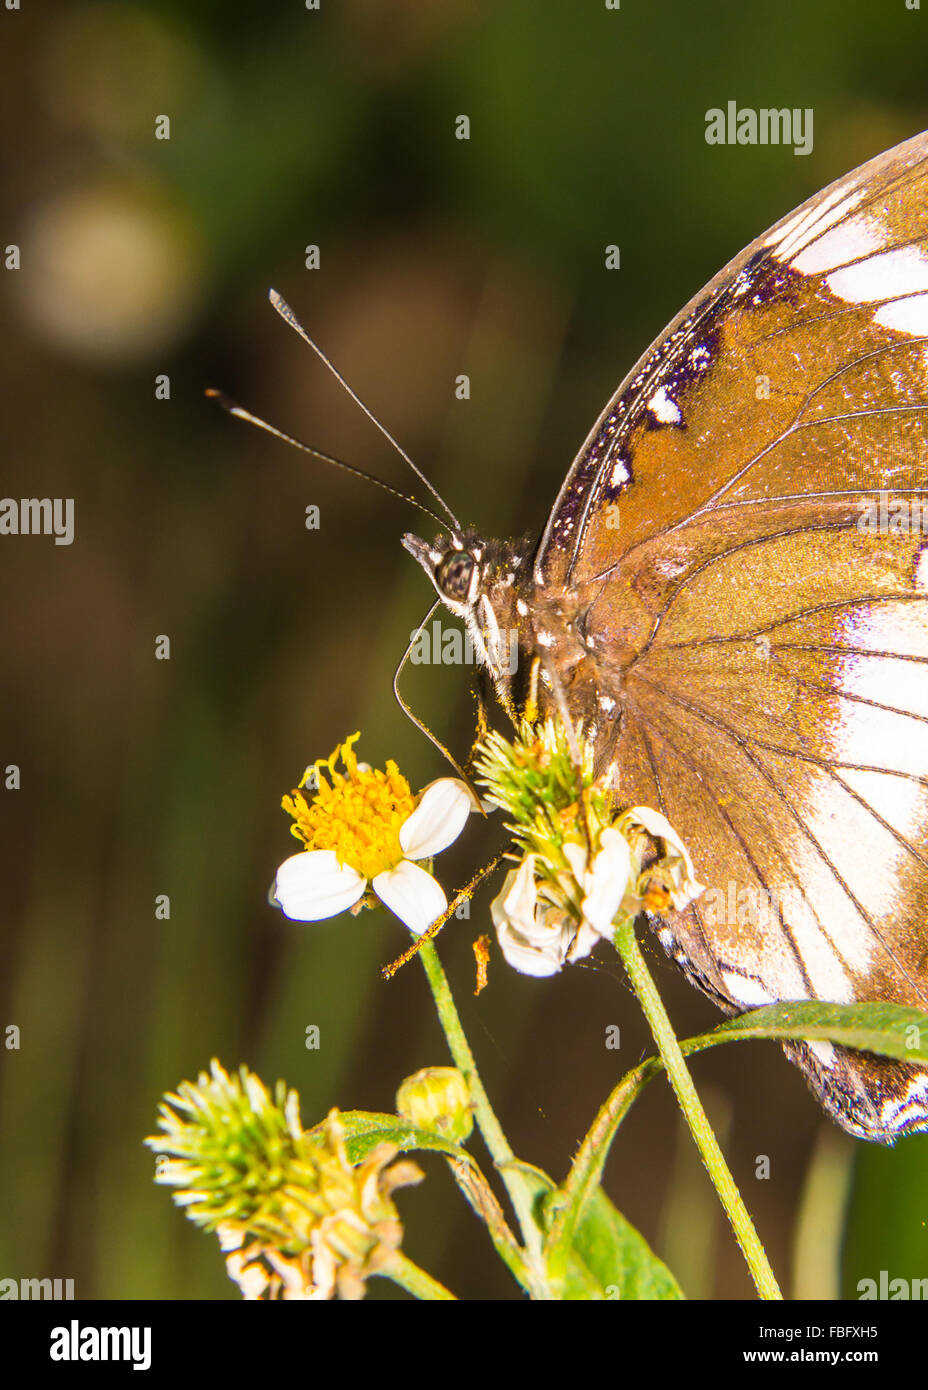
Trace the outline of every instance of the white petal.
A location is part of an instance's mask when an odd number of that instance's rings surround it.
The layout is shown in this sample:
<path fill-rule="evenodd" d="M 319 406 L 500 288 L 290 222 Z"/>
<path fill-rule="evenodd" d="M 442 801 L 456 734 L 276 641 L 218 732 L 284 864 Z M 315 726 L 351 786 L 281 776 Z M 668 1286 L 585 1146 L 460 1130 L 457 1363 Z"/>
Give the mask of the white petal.
<path fill-rule="evenodd" d="M 372 882 L 374 890 L 387 907 L 396 914 L 415 935 L 420 935 L 446 910 L 447 902 L 444 892 L 434 877 L 415 864 L 403 859 L 397 867 L 377 875 Z"/>
<path fill-rule="evenodd" d="M 534 928 L 537 899 L 537 893 L 534 872 L 535 855 L 527 853 L 517 870 L 510 870 L 507 874 L 501 891 L 491 904 L 491 917 L 498 931 L 503 923 L 514 925 L 522 935 L 529 935 Z"/>
<path fill-rule="evenodd" d="M 229 1222 L 220 1224 L 216 1228 L 216 1232 L 219 1242 L 221 1251 L 225 1252 L 240 1249 L 244 1241 L 244 1232 Z"/>
<path fill-rule="evenodd" d="M 339 865 L 334 850 L 316 850 L 297 853 L 289 858 L 278 868 L 271 898 L 290 919 L 305 921 L 315 921 L 336 915 L 354 905 L 364 893 L 367 880 L 357 870 L 348 865 Z"/>
<path fill-rule="evenodd" d="M 661 814 L 648 807 L 634 807 L 626 815 L 627 819 L 637 821 L 649 834 L 664 841 L 669 858 L 673 859 L 673 850 L 682 863 L 682 873 L 676 865 L 670 865 L 676 882 L 671 889 L 671 899 L 676 910 L 682 910 L 704 891 L 705 886 L 697 881 L 691 858 L 682 840 L 667 819 Z"/>
<path fill-rule="evenodd" d="M 601 934 L 596 931 L 585 921 L 581 926 L 567 953 L 567 960 L 572 962 L 588 956 L 592 950 L 601 938 Z"/>
<path fill-rule="evenodd" d="M 677 884 L 671 888 L 671 899 L 675 908 L 680 912 L 705 891 L 705 886 L 687 874 L 678 876 Z"/>
<path fill-rule="evenodd" d="M 405 821 L 399 832 L 400 845 L 405 855 L 414 860 L 432 857 L 452 843 L 459 835 L 476 804 L 466 784 L 455 778 L 442 778 L 432 783 L 424 789 L 417 807 Z"/>
<path fill-rule="evenodd" d="M 226 1260 L 227 1271 L 231 1279 L 238 1284 L 245 1301 L 258 1301 L 268 1286 L 270 1280 L 260 1263 L 246 1264 L 246 1256 L 239 1251 L 229 1255 Z"/>
<path fill-rule="evenodd" d="M 572 935 L 572 925 L 568 916 L 561 908 L 539 906 L 534 871 L 535 855 L 527 854 L 517 869 L 507 873 L 502 890 L 491 905 L 491 915 L 495 925 L 500 946 L 508 963 L 522 973 L 538 977 L 548 976 L 558 972 L 562 967 Z"/>
<path fill-rule="evenodd" d="M 551 976 L 562 968 L 564 957 L 564 943 L 560 932 L 552 932 L 548 950 L 544 950 L 530 943 L 506 921 L 497 924 L 497 934 L 500 947 L 508 963 L 521 973 L 537 977 Z"/>
<path fill-rule="evenodd" d="M 563 852 L 568 861 L 572 873 L 577 883 L 582 888 L 585 882 L 587 859 L 586 847 L 570 842 L 563 844 Z"/>
<path fill-rule="evenodd" d="M 587 877 L 587 892 L 581 904 L 585 920 L 602 938 L 611 939 L 613 922 L 626 891 L 631 869 L 631 855 L 627 840 L 614 828 L 606 828 L 600 836 L 600 848 L 594 858 L 591 872 Z"/>
<path fill-rule="evenodd" d="M 688 850 L 671 824 L 663 815 L 648 807 L 636 806 L 627 812 L 623 819 L 633 820 L 639 824 L 653 837 L 661 839 L 674 848 L 684 860 L 689 878 L 695 878 L 695 874 Z"/>

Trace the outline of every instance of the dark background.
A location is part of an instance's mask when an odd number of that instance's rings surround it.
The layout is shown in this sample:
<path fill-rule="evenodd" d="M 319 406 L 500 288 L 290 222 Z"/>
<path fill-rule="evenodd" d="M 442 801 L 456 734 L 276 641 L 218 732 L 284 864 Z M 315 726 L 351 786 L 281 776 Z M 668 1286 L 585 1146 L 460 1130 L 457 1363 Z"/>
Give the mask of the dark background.
<path fill-rule="evenodd" d="M 151 1134 L 160 1093 L 219 1058 L 299 1088 L 306 1125 L 338 1106 L 390 1109 L 400 1079 L 447 1056 L 417 963 L 385 985 L 377 968 L 404 947 L 403 928 L 381 911 L 306 925 L 288 923 L 264 901 L 276 865 L 295 848 L 278 802 L 306 766 L 358 727 L 369 762 L 395 757 L 417 787 L 446 771 L 391 699 L 391 672 L 430 598 L 425 578 L 398 544 L 403 529 L 433 530 L 410 509 L 225 417 L 202 394 L 218 384 L 277 424 L 405 488 L 405 467 L 265 301 L 272 284 L 458 511 L 491 535 L 540 530 L 567 464 L 619 379 L 676 310 L 746 242 L 830 180 L 928 124 L 928 15 L 895 0 L 822 0 L 799 7 L 712 3 L 582 3 L 325 0 L 316 14 L 295 3 L 39 4 L 0 13 L 0 242 L 20 244 L 23 268 L 0 276 L 4 496 L 75 497 L 76 542 L 6 537 L 0 542 L 1 764 L 22 767 L 22 790 L 0 793 L 0 1026 L 22 1030 L 0 1065 L 0 1277 L 74 1277 L 78 1297 L 236 1298 L 212 1237 L 200 1235 L 152 1182 Z M 777 1273 L 793 1295 L 855 1296 L 858 1278 L 928 1276 L 928 1138 L 908 1139 L 889 1152 L 852 1141 L 825 1120 L 797 1072 L 773 1044 L 741 1044 L 695 1058 L 692 1066 Z M 650 1046 L 635 1003 L 609 954 L 545 982 L 517 976 L 496 955 L 487 991 L 474 1000 L 471 940 L 487 927 L 490 889 L 440 943 L 490 1093 L 518 1154 L 561 1177 L 600 1100 Z M 607 1169 L 607 1189 L 698 1297 L 751 1297 L 748 1275 L 664 1086 L 655 1082 L 624 1125 Z M 410 1255 L 466 1298 L 520 1296 L 436 1160 L 426 1184 L 399 1197 Z M 732 98 L 741 105 L 814 108 L 814 150 L 706 145 L 705 111 Z M 463 756 L 472 712 L 465 671 L 416 667 L 405 690 L 420 715 Z M 713 1025 L 716 1011 L 650 950 L 659 983 L 681 1036 Z M 445 885 L 463 882 L 487 851 L 475 824 L 436 866 Z M 454 400 L 454 377 L 470 374 L 472 399 Z M 604 270 L 606 244 L 621 246 L 621 271 Z M 156 635 L 171 636 L 171 661 L 154 660 Z M 155 895 L 170 894 L 171 920 L 155 920 Z M 608 1024 L 621 1026 L 622 1051 L 604 1049 Z M 319 532 L 303 528 L 308 503 L 322 508 Z M 321 246 L 321 269 L 304 269 L 306 244 Z M 471 117 L 470 142 L 453 138 L 458 114 Z M 171 116 L 171 141 L 153 138 L 159 114 Z M 155 400 L 157 374 L 170 375 L 171 400 Z M 320 1051 L 302 1045 L 311 1023 L 322 1029 Z"/>

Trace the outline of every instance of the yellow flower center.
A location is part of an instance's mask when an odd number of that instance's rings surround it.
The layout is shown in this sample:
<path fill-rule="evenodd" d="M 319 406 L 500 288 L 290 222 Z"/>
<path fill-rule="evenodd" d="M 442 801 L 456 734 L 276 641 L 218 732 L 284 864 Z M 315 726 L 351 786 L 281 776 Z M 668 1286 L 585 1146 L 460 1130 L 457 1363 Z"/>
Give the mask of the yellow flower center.
<path fill-rule="evenodd" d="M 399 829 L 415 808 L 415 800 L 408 783 L 392 760 L 387 762 L 385 771 L 359 767 L 353 748 L 360 735 L 356 733 L 336 748 L 330 758 L 317 761 L 304 775 L 299 788 L 282 798 L 282 807 L 295 820 L 290 832 L 304 843 L 306 850 L 334 850 L 339 863 L 349 865 L 369 879 L 386 870 L 397 866 L 404 857 L 399 840 Z M 346 772 L 336 771 L 335 765 L 340 757 Z M 309 801 L 304 794 L 304 786 L 313 793 Z"/>

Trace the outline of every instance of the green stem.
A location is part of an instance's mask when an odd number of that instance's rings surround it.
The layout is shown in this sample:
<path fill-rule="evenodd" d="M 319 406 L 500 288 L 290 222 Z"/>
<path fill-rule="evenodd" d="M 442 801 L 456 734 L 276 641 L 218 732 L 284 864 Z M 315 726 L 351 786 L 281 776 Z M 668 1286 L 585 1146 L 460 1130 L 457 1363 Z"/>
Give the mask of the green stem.
<path fill-rule="evenodd" d="M 419 952 L 436 1004 L 440 1021 L 456 1066 L 466 1078 L 474 1106 L 475 1116 L 492 1157 L 498 1166 L 513 1162 L 514 1155 L 491 1105 L 482 1082 L 450 990 L 450 986 L 433 944 L 427 942 Z"/>
<path fill-rule="evenodd" d="M 616 928 L 614 940 L 659 1049 L 667 1074 L 699 1151 L 744 1255 L 760 1297 L 766 1299 L 782 1299 L 781 1293 L 765 1252 L 722 1153 L 691 1079 L 681 1050 L 668 1016 L 644 960 L 631 921 Z"/>
<path fill-rule="evenodd" d="M 525 1288 L 530 1287 L 532 1276 L 527 1267 L 524 1252 L 509 1227 L 498 1200 L 472 1156 L 463 1151 L 463 1157 L 448 1156 L 446 1160 L 456 1183 L 477 1216 L 485 1225 L 494 1247 L 517 1281 Z"/>
<path fill-rule="evenodd" d="M 473 1104 L 475 1117 L 484 1140 L 505 1185 L 517 1217 L 525 1247 L 526 1273 L 531 1279 L 530 1291 L 535 1299 L 547 1299 L 551 1297 L 542 1263 L 542 1234 L 535 1218 L 533 1193 L 520 1175 L 517 1161 L 486 1093 L 451 993 L 448 981 L 433 944 L 426 941 L 419 952 L 454 1063 L 466 1079 Z"/>
<path fill-rule="evenodd" d="M 437 1301 L 457 1301 L 456 1296 L 438 1281 L 428 1274 L 401 1252 L 397 1250 L 393 1252 L 385 1263 L 378 1268 L 377 1273 L 389 1278 L 420 1300 Z"/>

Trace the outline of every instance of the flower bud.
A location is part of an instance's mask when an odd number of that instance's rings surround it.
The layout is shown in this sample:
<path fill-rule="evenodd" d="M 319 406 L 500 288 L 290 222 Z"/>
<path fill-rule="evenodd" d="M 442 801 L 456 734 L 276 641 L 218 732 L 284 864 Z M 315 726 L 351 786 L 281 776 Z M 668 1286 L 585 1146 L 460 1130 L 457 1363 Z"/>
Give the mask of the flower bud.
<path fill-rule="evenodd" d="M 420 1129 L 431 1132 L 450 1142 L 461 1143 L 469 1137 L 473 1127 L 472 1108 L 468 1085 L 463 1075 L 454 1067 L 431 1067 L 423 1069 L 404 1080 L 398 1090 L 396 1100 L 397 1113 Z"/>

